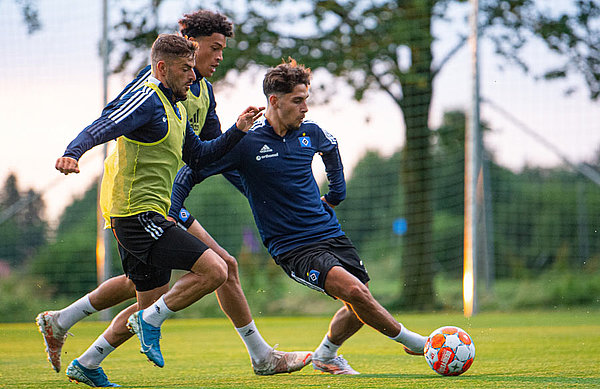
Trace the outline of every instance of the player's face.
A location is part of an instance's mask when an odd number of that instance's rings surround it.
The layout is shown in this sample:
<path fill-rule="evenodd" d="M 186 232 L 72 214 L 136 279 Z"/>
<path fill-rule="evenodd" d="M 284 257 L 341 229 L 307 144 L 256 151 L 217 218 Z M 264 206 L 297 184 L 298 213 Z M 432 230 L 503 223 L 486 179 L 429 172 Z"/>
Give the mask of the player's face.
<path fill-rule="evenodd" d="M 200 75 L 207 78 L 212 76 L 218 66 L 223 59 L 223 50 L 226 46 L 226 37 L 222 34 L 218 33 L 214 33 L 209 36 L 202 36 L 189 39 L 198 42 L 198 49 L 196 55 L 196 69 Z"/>
<path fill-rule="evenodd" d="M 166 84 L 173 92 L 177 99 L 184 100 L 187 98 L 187 93 L 192 83 L 196 78 L 195 74 L 193 70 L 194 66 L 194 58 L 184 58 L 180 57 L 173 60 L 165 67 L 165 78 Z"/>
<path fill-rule="evenodd" d="M 279 122 L 286 130 L 291 131 L 299 128 L 308 110 L 307 101 L 309 95 L 308 86 L 304 84 L 299 84 L 294 87 L 291 93 L 278 96 L 274 107 L 278 117 Z"/>

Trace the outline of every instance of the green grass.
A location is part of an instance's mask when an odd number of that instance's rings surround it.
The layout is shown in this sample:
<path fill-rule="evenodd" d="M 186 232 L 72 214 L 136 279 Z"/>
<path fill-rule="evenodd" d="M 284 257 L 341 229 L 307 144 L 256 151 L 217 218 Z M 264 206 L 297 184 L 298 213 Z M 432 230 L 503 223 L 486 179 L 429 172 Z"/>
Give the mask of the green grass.
<path fill-rule="evenodd" d="M 333 376 L 317 373 L 309 367 L 298 373 L 266 377 L 254 376 L 244 346 L 228 321 L 224 319 L 178 319 L 167 321 L 163 327 L 162 349 L 167 365 L 162 369 L 151 366 L 138 351 L 139 345 L 134 337 L 106 359 L 103 365 L 111 381 L 133 388 L 424 388 L 505 388 L 600 387 L 600 312 L 566 309 L 562 311 L 514 313 L 484 313 L 469 319 L 450 313 L 397 315 L 399 320 L 415 331 L 427 333 L 443 325 L 456 325 L 468 331 L 473 337 L 477 352 L 475 362 L 468 372 L 458 377 L 442 377 L 430 370 L 423 358 L 407 356 L 397 344 L 369 328 L 364 328 L 339 350 L 357 371 L 363 372 L 358 376 Z M 81 354 L 105 327 L 106 323 L 86 321 L 78 324 L 71 330 L 76 336 L 69 337 L 63 351 L 63 372 L 54 374 L 45 358 L 41 336 L 32 322 L 23 324 L 0 324 L 0 388 L 80 388 L 66 379 L 64 369 L 71 360 Z M 282 350 L 312 350 L 319 344 L 328 326 L 328 318 L 259 318 L 255 320 L 266 340 L 272 344 L 279 343 Z"/>

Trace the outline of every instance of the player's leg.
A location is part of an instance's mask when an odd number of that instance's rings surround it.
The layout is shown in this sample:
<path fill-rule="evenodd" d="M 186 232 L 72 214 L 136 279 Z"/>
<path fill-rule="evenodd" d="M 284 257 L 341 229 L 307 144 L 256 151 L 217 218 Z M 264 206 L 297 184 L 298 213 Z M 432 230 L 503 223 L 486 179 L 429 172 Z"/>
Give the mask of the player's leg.
<path fill-rule="evenodd" d="M 66 375 L 71 381 L 82 382 L 88 385 L 99 387 L 117 385 L 110 382 L 100 365 L 105 358 L 120 345 L 133 336 L 126 326 L 127 317 L 139 310 L 137 302 L 118 313 L 103 334 L 98 337 L 86 351 L 70 363 L 66 371 Z M 167 284 L 165 290 L 169 287 Z"/>
<path fill-rule="evenodd" d="M 354 370 L 342 356 L 337 356 L 337 351 L 345 341 L 361 329 L 364 324 L 356 316 L 349 305 L 345 303 L 343 307 L 338 310 L 330 323 L 328 332 L 313 354 L 313 367 L 317 370 L 333 374 L 346 374 L 350 375 L 359 374 L 356 370 Z"/>
<path fill-rule="evenodd" d="M 165 320 L 175 313 L 187 307 L 213 291 L 225 281 L 227 274 L 226 265 L 218 255 L 208 248 L 201 255 L 191 268 L 189 273 L 182 276 L 170 289 L 151 305 L 131 315 L 128 320 L 129 329 L 138 336 L 141 344 L 141 352 L 145 354 L 149 360 L 159 367 L 164 367 L 164 359 L 160 350 L 161 327 Z M 138 303 L 143 307 L 156 298 L 154 291 L 138 292 Z"/>
<path fill-rule="evenodd" d="M 325 289 L 327 293 L 347 303 L 352 309 L 359 320 L 394 340 L 401 343 L 411 351 L 416 354 L 422 354 L 426 338 L 409 330 L 404 326 L 395 320 L 391 314 L 372 296 L 367 286 L 352 274 L 340 266 L 335 266 L 328 272 L 325 282 Z"/>
<path fill-rule="evenodd" d="M 140 288 L 136 281 L 138 303 L 143 309 L 129 317 L 128 324 L 130 330 L 136 334 L 140 340 L 142 352 L 154 363 L 160 367 L 164 366 L 164 360 L 160 351 L 160 328 L 163 322 L 175 312 L 185 308 L 216 289 L 226 281 L 227 275 L 227 267 L 225 263 L 217 254 L 201 241 L 158 214 L 152 214 L 140 218 L 142 225 L 149 223 L 153 230 L 161 232 L 147 253 L 146 264 L 158 269 L 177 269 L 190 271 L 173 284 L 172 288 L 153 303 L 156 298 L 154 291 L 148 288 Z M 115 227 L 115 232 L 121 243 L 120 230 Z M 146 308 L 148 303 L 153 304 Z"/>
<path fill-rule="evenodd" d="M 124 275 L 117 276 L 105 281 L 88 294 L 90 304 L 98 311 L 100 311 L 112 307 L 125 301 L 136 297 L 135 287 L 134 283 Z"/>
<path fill-rule="evenodd" d="M 254 323 L 248 303 L 242 289 L 236 259 L 223 249 L 197 221 L 193 220 L 187 231 L 198 238 L 219 255 L 225 262 L 227 266 L 227 281 L 216 290 L 217 299 L 221 308 L 231 321 L 245 345 L 250 356 L 254 372 L 258 375 L 268 375 L 298 371 L 310 363 L 312 353 L 308 351 L 292 352 L 284 352 L 276 350 L 265 341 Z"/>
<path fill-rule="evenodd" d="M 61 310 L 55 311 L 46 311 L 39 314 L 36 319 L 39 330 L 43 336 L 49 361 L 56 372 L 59 372 L 61 367 L 61 351 L 68 332 L 74 324 L 93 313 L 116 305 L 131 298 L 135 297 L 135 289 L 132 282 L 123 275 L 106 280 L 94 290 Z"/>

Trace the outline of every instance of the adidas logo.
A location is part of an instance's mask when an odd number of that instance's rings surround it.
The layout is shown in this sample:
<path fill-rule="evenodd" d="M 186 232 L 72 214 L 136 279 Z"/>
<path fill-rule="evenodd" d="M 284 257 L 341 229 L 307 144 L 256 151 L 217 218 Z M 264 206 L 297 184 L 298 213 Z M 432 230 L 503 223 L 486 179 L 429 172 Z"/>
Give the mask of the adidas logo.
<path fill-rule="evenodd" d="M 269 146 L 265 144 L 260 150 L 259 152 L 262 153 L 266 153 L 274 151 L 269 147 Z"/>
<path fill-rule="evenodd" d="M 155 309 L 158 314 L 160 314 L 160 307 L 159 306 L 155 306 Z"/>
<path fill-rule="evenodd" d="M 102 347 L 98 346 L 95 346 L 96 351 L 97 350 L 99 354 L 103 354 L 104 351 Z"/>
<path fill-rule="evenodd" d="M 246 337 L 252 335 L 255 331 L 253 329 L 249 329 L 244 335 Z"/>

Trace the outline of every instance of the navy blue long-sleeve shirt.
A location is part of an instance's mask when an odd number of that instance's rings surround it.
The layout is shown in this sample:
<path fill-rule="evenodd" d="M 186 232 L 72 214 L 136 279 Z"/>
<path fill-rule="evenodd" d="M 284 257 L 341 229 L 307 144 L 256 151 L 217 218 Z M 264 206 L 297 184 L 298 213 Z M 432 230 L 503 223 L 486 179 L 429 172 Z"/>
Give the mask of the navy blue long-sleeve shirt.
<path fill-rule="evenodd" d="M 255 221 L 264 244 L 273 257 L 306 244 L 344 235 L 333 209 L 321 200 L 321 194 L 312 171 L 312 161 L 315 154 L 321 153 L 329 182 L 329 192 L 324 196 L 329 204 L 338 205 L 345 197 L 346 187 L 342 164 L 335 138 L 311 121 L 304 121 L 298 130 L 288 132 L 284 137 L 277 135 L 266 119 L 260 119 L 248 133 L 231 151 L 218 161 L 199 170 L 183 167 L 176 177 L 172 194 L 172 203 L 169 215 L 176 216 L 193 186 L 210 176 L 235 169 L 240 173 L 242 183 L 253 213 Z"/>

